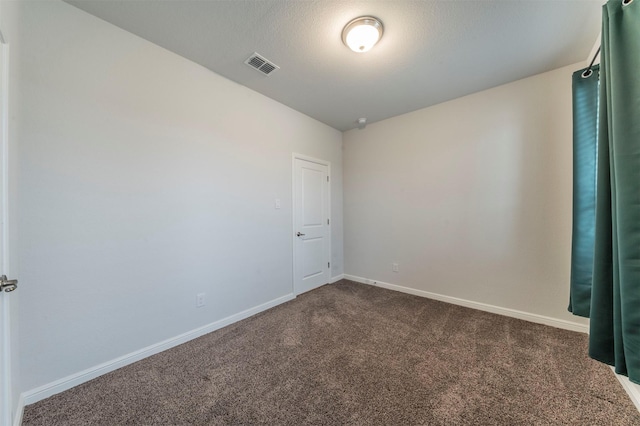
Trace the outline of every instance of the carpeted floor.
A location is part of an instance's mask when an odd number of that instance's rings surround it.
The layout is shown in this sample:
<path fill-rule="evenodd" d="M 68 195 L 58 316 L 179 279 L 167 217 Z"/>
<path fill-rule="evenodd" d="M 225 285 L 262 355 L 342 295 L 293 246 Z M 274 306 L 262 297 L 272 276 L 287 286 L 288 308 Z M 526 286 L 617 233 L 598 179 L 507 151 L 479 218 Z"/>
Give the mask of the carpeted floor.
<path fill-rule="evenodd" d="M 580 334 L 346 281 L 311 291 L 288 303 L 103 376 L 65 392 L 26 407 L 23 425 L 256 425 L 420 425 L 640 425 L 640 416 L 609 368 L 586 357 L 587 335 Z"/>

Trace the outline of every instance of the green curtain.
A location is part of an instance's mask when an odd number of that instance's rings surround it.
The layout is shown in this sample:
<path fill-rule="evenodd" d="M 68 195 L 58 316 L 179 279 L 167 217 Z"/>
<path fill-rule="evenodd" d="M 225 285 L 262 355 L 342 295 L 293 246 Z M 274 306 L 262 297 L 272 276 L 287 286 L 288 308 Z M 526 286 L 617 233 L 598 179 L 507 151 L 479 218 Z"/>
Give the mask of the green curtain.
<path fill-rule="evenodd" d="M 640 384 L 640 0 L 635 0 L 624 6 L 621 0 L 609 0 L 603 7 L 602 44 L 600 79 L 600 113 L 599 122 L 595 246 L 590 321 L 589 355 L 593 358 L 614 366 L 617 373 L 627 375 L 632 382 Z"/>
<path fill-rule="evenodd" d="M 580 316 L 589 318 L 593 269 L 595 229 L 596 169 L 598 126 L 599 74 L 599 66 L 595 65 L 589 69 L 578 70 L 572 75 L 573 119 L 573 223 L 569 311 Z"/>

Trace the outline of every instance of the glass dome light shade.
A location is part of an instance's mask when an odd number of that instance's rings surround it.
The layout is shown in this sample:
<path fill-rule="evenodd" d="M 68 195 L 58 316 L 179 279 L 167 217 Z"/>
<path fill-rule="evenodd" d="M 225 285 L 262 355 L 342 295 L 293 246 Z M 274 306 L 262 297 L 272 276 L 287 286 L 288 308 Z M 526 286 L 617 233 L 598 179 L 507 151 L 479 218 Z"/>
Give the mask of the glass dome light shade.
<path fill-rule="evenodd" d="M 342 34 L 342 38 L 345 45 L 355 52 L 360 53 L 369 51 L 380 39 L 383 33 L 383 28 L 382 24 L 378 19 L 371 17 L 360 17 L 353 20 L 346 25 Z"/>

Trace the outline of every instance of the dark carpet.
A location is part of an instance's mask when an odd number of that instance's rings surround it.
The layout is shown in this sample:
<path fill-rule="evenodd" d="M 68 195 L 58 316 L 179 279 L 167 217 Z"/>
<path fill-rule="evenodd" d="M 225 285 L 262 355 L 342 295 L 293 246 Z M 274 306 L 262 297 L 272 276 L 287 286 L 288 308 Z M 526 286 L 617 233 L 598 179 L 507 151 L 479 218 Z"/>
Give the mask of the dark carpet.
<path fill-rule="evenodd" d="M 587 335 L 545 326 L 343 280 L 305 294 L 292 301 L 172 349 L 143 360 L 26 407 L 23 425 L 259 425 L 554 425 L 640 425 L 640 415 L 608 367 L 587 358 Z"/>

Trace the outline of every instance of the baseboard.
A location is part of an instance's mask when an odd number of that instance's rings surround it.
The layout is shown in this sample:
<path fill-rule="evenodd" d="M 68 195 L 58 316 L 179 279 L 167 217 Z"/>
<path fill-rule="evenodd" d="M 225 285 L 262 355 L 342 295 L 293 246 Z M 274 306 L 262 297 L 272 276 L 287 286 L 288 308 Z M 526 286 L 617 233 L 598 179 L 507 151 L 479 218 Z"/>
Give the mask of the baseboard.
<path fill-rule="evenodd" d="M 618 380 L 640 413 L 640 385 L 631 382 L 626 376 L 620 375 L 615 373 L 615 368 L 611 367 Z"/>
<path fill-rule="evenodd" d="M 344 279 L 350 280 L 418 296 L 466 307 L 524 320 L 531 322 L 547 325 L 562 329 L 584 333 L 588 333 L 588 326 L 583 324 L 526 312 L 482 303 L 463 299 L 420 290 L 351 275 L 344 274 Z"/>
<path fill-rule="evenodd" d="M 22 425 L 22 421 L 24 410 L 25 403 L 23 394 L 21 394 L 19 398 L 13 420 L 13 426 L 20 426 Z"/>
<path fill-rule="evenodd" d="M 21 397 L 23 407 L 64 391 L 100 376 L 150 356 L 184 343 L 201 336 L 224 327 L 296 298 L 292 293 L 286 295 L 249 309 L 179 335 L 101 364 L 23 393 Z"/>
<path fill-rule="evenodd" d="M 344 274 L 340 274 L 340 275 L 333 277 L 330 279 L 329 284 L 332 284 L 341 280 L 344 279 Z"/>

